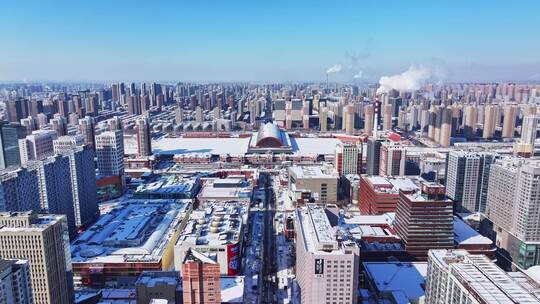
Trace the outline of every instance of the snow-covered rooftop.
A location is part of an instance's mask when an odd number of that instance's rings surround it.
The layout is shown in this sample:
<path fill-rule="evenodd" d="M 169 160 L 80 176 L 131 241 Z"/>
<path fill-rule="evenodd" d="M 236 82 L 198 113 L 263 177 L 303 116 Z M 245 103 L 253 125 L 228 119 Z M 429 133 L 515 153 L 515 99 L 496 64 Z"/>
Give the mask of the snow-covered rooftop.
<path fill-rule="evenodd" d="M 420 298 L 424 297 L 425 292 L 424 287 L 427 270 L 427 262 L 365 262 L 363 263 L 368 279 L 372 281 L 374 286 L 380 294 L 392 295 L 398 303 L 417 303 Z"/>
<path fill-rule="evenodd" d="M 177 200 L 143 200 L 133 199 L 122 202 L 108 213 L 104 214 L 98 221 L 79 236 L 71 245 L 72 263 L 113 263 L 136 262 L 160 262 L 164 249 L 168 245 L 190 207 L 190 203 Z"/>
<path fill-rule="evenodd" d="M 481 235 L 471 227 L 460 219 L 454 215 L 453 228 L 454 226 L 454 236 L 455 242 L 459 245 L 490 245 L 494 243 L 488 238 Z"/>
<path fill-rule="evenodd" d="M 227 276 L 220 278 L 221 296 L 221 303 L 243 303 L 244 285 L 244 276 Z"/>
<path fill-rule="evenodd" d="M 193 211 L 177 242 L 177 245 L 190 245 L 213 246 L 231 244 L 241 241 L 242 224 L 247 220 L 247 206 L 243 203 L 238 202 L 212 203 L 208 202 L 197 210 Z"/>

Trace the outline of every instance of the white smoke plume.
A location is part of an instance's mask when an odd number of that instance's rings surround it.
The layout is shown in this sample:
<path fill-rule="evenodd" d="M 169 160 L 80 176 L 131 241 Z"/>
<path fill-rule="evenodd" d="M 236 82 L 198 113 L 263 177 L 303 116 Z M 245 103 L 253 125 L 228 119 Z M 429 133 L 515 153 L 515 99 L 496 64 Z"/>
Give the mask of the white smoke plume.
<path fill-rule="evenodd" d="M 377 91 L 377 94 L 385 93 L 393 89 L 401 91 L 414 91 L 419 89 L 429 81 L 438 80 L 442 78 L 444 73 L 441 69 L 432 67 L 411 65 L 408 70 L 400 74 L 389 76 L 382 76 L 379 81 L 380 86 Z"/>
<path fill-rule="evenodd" d="M 366 77 L 363 72 L 364 71 L 360 71 L 354 75 L 353 78 L 356 79 L 362 79 L 366 78 Z"/>
<path fill-rule="evenodd" d="M 329 74 L 334 73 L 338 73 L 342 70 L 342 66 L 341 64 L 337 64 L 333 66 L 328 69 L 326 73 Z"/>

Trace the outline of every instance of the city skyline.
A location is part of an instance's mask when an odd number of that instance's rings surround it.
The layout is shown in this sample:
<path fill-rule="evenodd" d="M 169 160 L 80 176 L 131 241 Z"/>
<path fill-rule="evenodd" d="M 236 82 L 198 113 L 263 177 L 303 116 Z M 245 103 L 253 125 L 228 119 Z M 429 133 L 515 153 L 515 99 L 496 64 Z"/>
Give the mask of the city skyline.
<path fill-rule="evenodd" d="M 130 79 L 136 81 L 162 80 L 175 81 L 325 81 L 327 73 L 331 81 L 350 82 L 378 82 L 380 77 L 399 74 L 416 65 L 443 72 L 428 78 L 440 81 L 540 81 L 540 61 L 535 54 L 540 42 L 534 39 L 534 29 L 540 27 L 540 20 L 534 16 L 540 5 L 532 1 L 520 2 L 520 6 L 509 6 L 503 1 L 493 1 L 488 4 L 459 1 L 440 3 L 418 1 L 411 3 L 390 2 L 382 7 L 377 1 L 343 2 L 337 5 L 326 1 L 264 4 L 254 4 L 242 1 L 215 3 L 179 3 L 168 1 L 158 3 L 132 2 L 97 2 L 87 3 L 30 1 L 23 3 L 5 3 L 0 14 L 0 32 L 5 46 L 0 50 L 0 81 L 101 81 Z"/>

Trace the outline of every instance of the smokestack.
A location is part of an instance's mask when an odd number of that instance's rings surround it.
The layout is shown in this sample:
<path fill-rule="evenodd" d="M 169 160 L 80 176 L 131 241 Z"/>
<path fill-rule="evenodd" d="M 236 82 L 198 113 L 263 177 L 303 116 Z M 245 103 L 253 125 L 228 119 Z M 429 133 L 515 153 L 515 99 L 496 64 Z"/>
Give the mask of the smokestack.
<path fill-rule="evenodd" d="M 329 87 L 329 76 L 327 72 L 326 74 L 326 88 L 328 91 Z"/>

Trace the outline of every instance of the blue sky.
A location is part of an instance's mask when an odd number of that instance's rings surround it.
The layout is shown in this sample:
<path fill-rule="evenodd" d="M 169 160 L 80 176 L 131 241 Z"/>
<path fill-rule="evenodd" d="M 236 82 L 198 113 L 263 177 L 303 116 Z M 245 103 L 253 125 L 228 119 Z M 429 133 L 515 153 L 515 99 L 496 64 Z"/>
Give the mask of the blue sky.
<path fill-rule="evenodd" d="M 81 1 L 11 0 L 0 3 L 0 80 L 124 80 L 269 81 L 324 80 L 326 69 L 336 64 L 342 64 L 342 72 L 330 75 L 334 80 L 351 81 L 359 71 L 368 80 L 405 71 L 411 64 L 434 65 L 445 69 L 448 81 L 540 80 L 540 0 L 511 1 L 486 0 L 470 1 L 374 1 L 176 1 Z"/>

